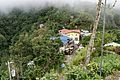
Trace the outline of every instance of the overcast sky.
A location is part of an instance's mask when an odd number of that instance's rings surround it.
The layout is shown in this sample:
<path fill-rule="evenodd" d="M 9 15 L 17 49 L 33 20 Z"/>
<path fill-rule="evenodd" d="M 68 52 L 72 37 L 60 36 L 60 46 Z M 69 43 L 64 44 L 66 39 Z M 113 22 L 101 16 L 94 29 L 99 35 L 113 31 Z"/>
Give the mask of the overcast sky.
<path fill-rule="evenodd" d="M 4 11 L 11 10 L 13 8 L 17 8 L 15 7 L 19 8 L 23 8 L 38 7 L 43 7 L 49 4 L 50 5 L 61 6 L 65 4 L 67 4 L 71 6 L 75 6 L 74 5 L 76 2 L 77 4 L 81 2 L 79 1 L 85 1 L 90 2 L 97 3 L 98 0 L 0 0 L 0 11 Z M 118 0 L 117 4 L 117 8 L 118 6 L 120 9 L 119 4 L 120 6 L 120 0 Z M 108 0 L 108 2 L 113 2 L 116 0 Z"/>

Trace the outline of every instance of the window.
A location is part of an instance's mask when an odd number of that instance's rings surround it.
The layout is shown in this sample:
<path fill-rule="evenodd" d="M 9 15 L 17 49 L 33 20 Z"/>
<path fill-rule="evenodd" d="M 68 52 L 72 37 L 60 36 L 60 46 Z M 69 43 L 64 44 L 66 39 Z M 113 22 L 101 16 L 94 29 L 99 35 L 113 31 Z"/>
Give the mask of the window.
<path fill-rule="evenodd" d="M 75 41 L 78 41 L 78 38 L 76 36 Z"/>

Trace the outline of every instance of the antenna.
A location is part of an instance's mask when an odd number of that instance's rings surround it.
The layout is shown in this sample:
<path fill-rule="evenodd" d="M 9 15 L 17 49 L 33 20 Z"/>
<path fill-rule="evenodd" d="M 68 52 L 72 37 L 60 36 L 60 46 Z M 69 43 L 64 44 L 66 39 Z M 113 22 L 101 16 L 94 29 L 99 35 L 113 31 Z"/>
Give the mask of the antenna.
<path fill-rule="evenodd" d="M 104 37 L 105 31 L 106 19 L 106 6 L 107 0 L 105 0 L 104 4 L 105 2 L 104 9 L 104 13 L 103 26 L 102 38 L 101 51 L 101 56 L 100 69 L 100 78 L 101 78 L 102 74 L 102 68 L 103 62 L 102 57 L 103 59 L 104 46 Z M 101 80 L 101 79 L 100 79 L 100 80 Z"/>

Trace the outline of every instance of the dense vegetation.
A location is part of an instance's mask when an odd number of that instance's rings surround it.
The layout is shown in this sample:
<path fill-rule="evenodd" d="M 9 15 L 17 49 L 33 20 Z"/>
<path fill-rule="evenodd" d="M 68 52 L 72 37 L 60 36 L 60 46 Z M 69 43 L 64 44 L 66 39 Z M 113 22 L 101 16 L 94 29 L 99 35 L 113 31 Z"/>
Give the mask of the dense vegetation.
<path fill-rule="evenodd" d="M 17 76 L 14 80 L 24 77 L 30 80 L 30 79 L 34 80 L 34 78 L 38 77 L 42 79 L 43 80 L 56 80 L 60 78 L 61 77 L 57 75 L 64 75 L 66 79 L 67 80 L 71 80 L 90 79 L 92 80 L 99 79 L 99 63 L 100 59 L 99 54 L 100 56 L 101 37 L 102 21 L 102 17 L 99 27 L 99 31 L 96 38 L 95 43 L 96 50 L 93 55 L 93 59 L 91 61 L 90 65 L 88 65 L 88 72 L 84 72 L 84 70 L 83 66 L 79 65 L 84 63 L 85 55 L 85 50 L 81 51 L 78 51 L 76 56 L 73 60 L 71 64 L 66 66 L 65 69 L 61 69 L 61 64 L 64 63 L 65 56 L 64 53 L 59 53 L 59 48 L 62 44 L 59 38 L 56 40 L 50 40 L 50 37 L 55 36 L 55 37 L 59 37 L 58 32 L 58 30 L 63 28 L 72 29 L 86 29 L 91 31 L 94 20 L 94 15 L 90 12 L 71 12 L 70 10 L 66 9 L 60 9 L 52 7 L 51 7 L 40 10 L 35 10 L 33 9 L 27 12 L 17 9 L 12 10 L 9 14 L 0 14 L 0 65 L 0 69 L 1 80 L 8 80 L 9 76 L 7 66 L 6 64 L 8 60 L 9 61 L 14 62 L 11 67 L 15 69 L 17 73 L 16 72 Z M 114 27 L 113 22 L 110 18 L 107 24 L 106 22 L 106 28 L 107 30 L 105 34 L 105 43 L 114 41 L 120 43 L 120 30 L 116 30 L 116 29 L 120 29 L 120 16 L 119 14 L 115 14 L 113 19 L 116 25 Z M 120 66 L 118 62 L 120 61 L 118 55 L 110 54 L 106 54 L 104 55 L 105 63 L 103 69 L 103 73 L 102 77 L 106 77 L 107 75 L 112 74 L 113 70 L 119 70 Z M 82 41 L 82 42 L 85 47 L 88 43 L 89 39 L 89 37 L 85 38 L 85 36 Z M 26 64 L 33 60 L 35 62 L 33 66 L 29 66 Z M 110 63 L 108 61 L 112 59 L 114 60 Z M 43 24 L 42 28 L 40 25 Z"/>

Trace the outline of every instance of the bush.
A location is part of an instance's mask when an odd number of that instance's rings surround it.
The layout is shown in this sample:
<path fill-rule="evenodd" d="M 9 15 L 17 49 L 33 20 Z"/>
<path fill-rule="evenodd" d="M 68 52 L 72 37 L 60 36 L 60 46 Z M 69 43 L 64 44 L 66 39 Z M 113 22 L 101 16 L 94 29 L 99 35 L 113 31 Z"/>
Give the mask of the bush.
<path fill-rule="evenodd" d="M 74 66 L 76 65 L 70 66 L 65 66 L 67 67 L 63 70 L 64 78 L 66 80 L 99 80 L 100 78 L 99 73 L 100 75 L 100 68 L 99 66 L 101 59 L 100 57 L 96 57 L 92 59 L 92 61 L 88 64 L 86 68 L 88 69 L 86 70 L 84 70 L 84 66 Z M 102 57 L 103 62 L 102 69 L 102 78 L 104 78 L 109 75 L 113 74 L 115 71 L 119 71 L 120 69 L 120 56 L 119 56 L 116 54 L 107 54 Z M 42 80 L 58 80 L 58 74 L 56 73 L 48 73 L 50 74 L 46 74 L 44 79 Z"/>
<path fill-rule="evenodd" d="M 111 46 L 105 47 L 105 49 L 109 51 L 114 51 L 118 48 L 120 47 Z"/>
<path fill-rule="evenodd" d="M 59 76 L 58 73 L 56 73 L 53 69 L 50 73 L 46 73 L 45 76 L 40 79 L 41 80 L 59 80 Z"/>
<path fill-rule="evenodd" d="M 84 38 L 83 36 L 81 43 L 84 47 L 89 44 L 90 38 L 90 36 L 85 36 Z"/>
<path fill-rule="evenodd" d="M 105 77 L 111 74 L 115 71 L 120 70 L 120 56 L 116 54 L 105 54 L 107 55 L 103 56 L 102 60 L 103 60 L 102 72 L 102 76 Z M 101 60 L 101 58 L 99 57 L 97 57 L 93 59 L 92 62 L 95 62 L 98 66 Z M 99 72 L 98 68 L 97 70 L 96 68 L 97 72 L 98 74 Z"/>
<path fill-rule="evenodd" d="M 78 50 L 75 56 L 71 62 L 71 65 L 79 65 L 80 63 L 80 62 L 84 61 L 85 57 L 86 57 L 86 53 L 87 47 L 85 47 L 85 48 L 79 51 Z"/>
<path fill-rule="evenodd" d="M 66 80 L 78 80 L 85 79 L 89 76 L 87 76 L 86 72 L 82 71 L 84 70 L 78 66 L 71 66 L 73 67 L 68 67 L 68 68 L 65 74 L 66 76 Z"/>
<path fill-rule="evenodd" d="M 95 74 L 89 71 L 90 70 L 87 71 L 82 68 L 83 67 L 77 66 L 71 66 L 73 67 L 68 67 L 68 68 L 65 74 L 66 78 L 66 80 L 98 80 L 99 79 L 99 75 L 95 73 Z"/>

